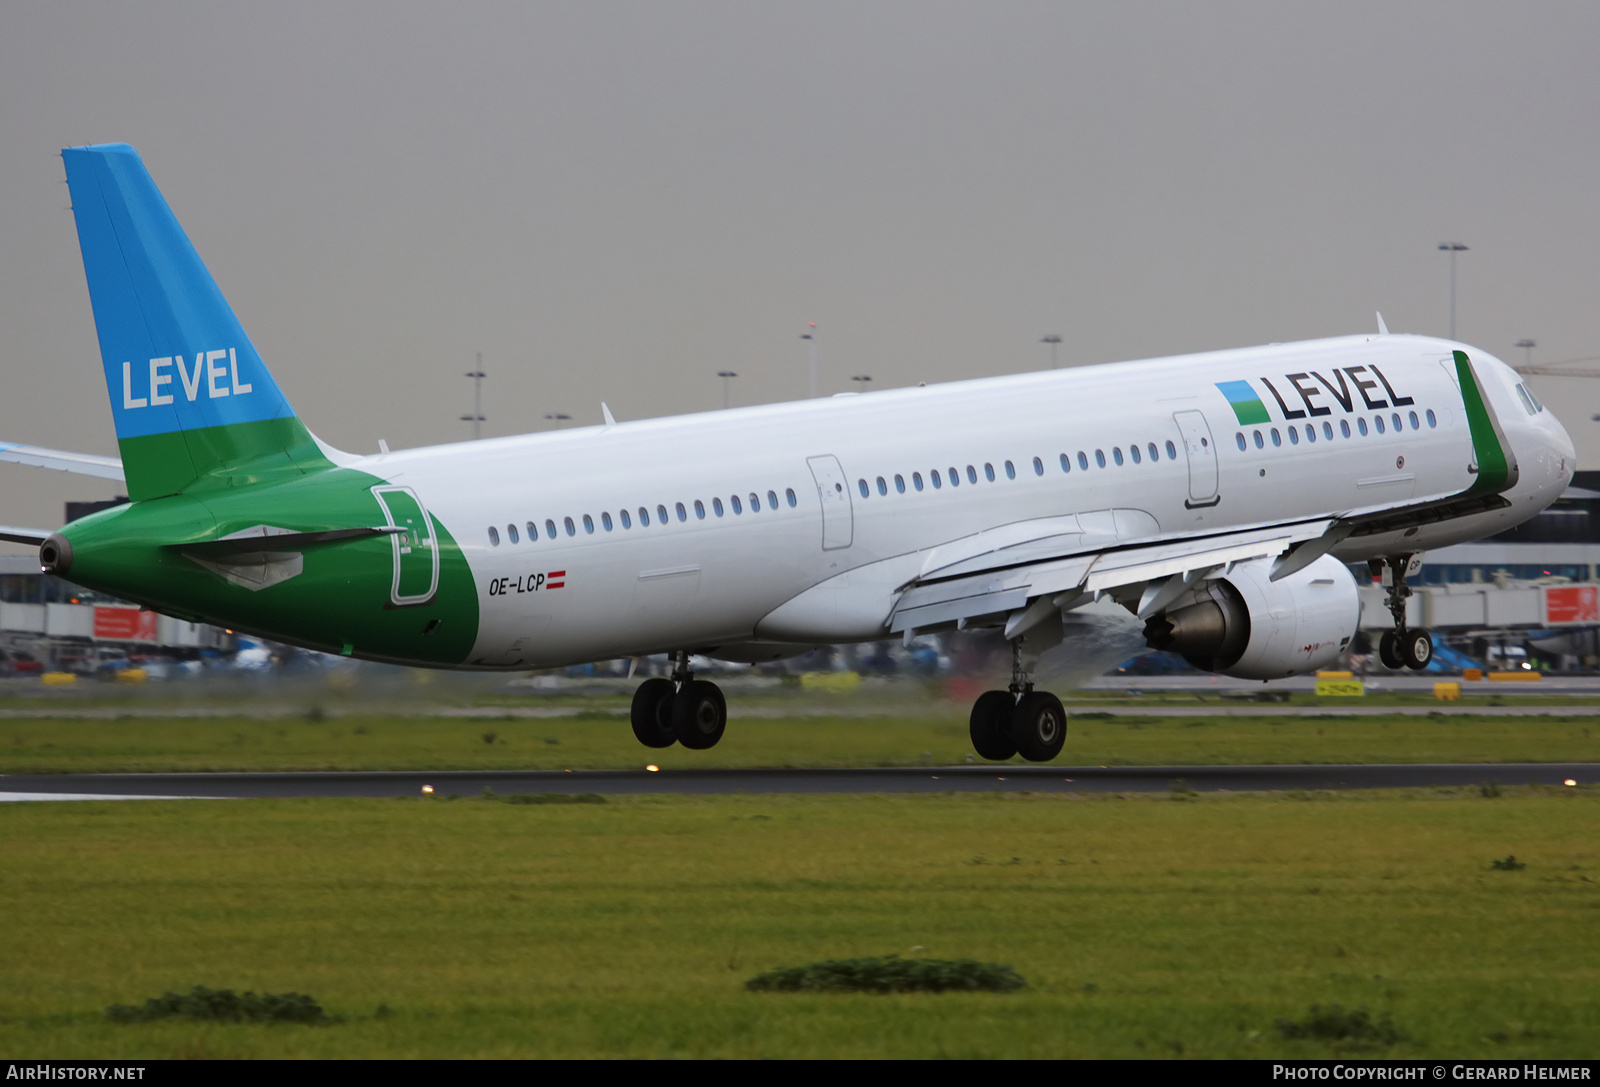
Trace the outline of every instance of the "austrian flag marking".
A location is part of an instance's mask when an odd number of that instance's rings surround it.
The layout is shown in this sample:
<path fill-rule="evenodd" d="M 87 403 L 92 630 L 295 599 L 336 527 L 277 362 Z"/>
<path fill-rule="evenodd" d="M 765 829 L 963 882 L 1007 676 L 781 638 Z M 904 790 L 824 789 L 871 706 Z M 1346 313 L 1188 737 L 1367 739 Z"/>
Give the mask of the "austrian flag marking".
<path fill-rule="evenodd" d="M 564 579 L 566 575 L 566 570 L 547 572 L 544 583 L 544 588 L 549 589 L 556 589 L 564 587 Z"/>

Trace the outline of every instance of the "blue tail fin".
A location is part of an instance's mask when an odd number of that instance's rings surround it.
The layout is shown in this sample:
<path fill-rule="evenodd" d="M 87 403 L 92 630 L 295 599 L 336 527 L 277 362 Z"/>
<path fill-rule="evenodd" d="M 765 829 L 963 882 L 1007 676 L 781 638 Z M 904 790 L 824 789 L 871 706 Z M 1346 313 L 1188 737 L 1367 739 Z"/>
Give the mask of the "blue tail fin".
<path fill-rule="evenodd" d="M 66 149 L 62 152 L 129 494 L 136 500 L 187 490 L 236 485 L 241 477 L 262 478 L 325 467 L 328 463 L 282 394 L 134 149 L 122 143 Z"/>

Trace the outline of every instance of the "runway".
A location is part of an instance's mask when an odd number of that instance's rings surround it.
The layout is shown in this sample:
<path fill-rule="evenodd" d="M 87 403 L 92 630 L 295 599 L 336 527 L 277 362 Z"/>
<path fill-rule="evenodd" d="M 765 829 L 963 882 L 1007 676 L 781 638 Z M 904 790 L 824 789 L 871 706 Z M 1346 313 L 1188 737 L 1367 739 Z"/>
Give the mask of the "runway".
<path fill-rule="evenodd" d="M 454 796 L 540 794 L 675 795 L 993 792 L 1032 793 L 1145 793 L 1189 789 L 1197 792 L 1238 791 L 1342 790 L 1499 784 L 1587 785 L 1600 781 L 1600 762 L 1547 764 L 1520 763 L 1371 765 L 1071 767 L 1018 765 L 872 769 L 671 770 L 356 772 L 118 774 L 0 776 L 0 801 L 209 798 L 222 799 L 385 797 Z"/>

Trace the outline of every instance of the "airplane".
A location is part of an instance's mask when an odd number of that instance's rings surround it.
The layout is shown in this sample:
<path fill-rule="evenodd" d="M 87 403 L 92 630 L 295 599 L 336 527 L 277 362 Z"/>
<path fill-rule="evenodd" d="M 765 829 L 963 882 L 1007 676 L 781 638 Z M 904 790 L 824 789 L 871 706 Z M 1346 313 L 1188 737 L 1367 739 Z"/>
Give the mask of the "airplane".
<path fill-rule="evenodd" d="M 1378 645 L 1385 664 L 1423 668 L 1433 654 L 1430 634 L 1407 626 L 1405 600 L 1424 551 L 1500 532 L 1546 508 L 1568 484 L 1576 463 L 1567 432 L 1503 362 L 1466 344 L 1420 335 L 1376 333 L 624 422 L 523 436 L 354 456 L 318 440 L 291 408 L 133 148 L 116 143 L 62 151 L 120 451 L 120 461 L 21 446 L 0 459 L 124 478 L 131 501 L 51 531 L 5 527 L 0 537 L 39 544 L 42 570 L 174 616 L 349 657 L 437 668 L 522 670 L 669 653 L 673 673 L 641 682 L 632 701 L 631 727 L 645 746 L 708 749 L 724 735 L 728 709 L 718 686 L 693 674 L 690 654 L 743 663 L 782 659 L 824 644 L 882 640 L 953 629 L 997 629 L 1013 648 L 1010 685 L 978 696 L 969 719 L 974 749 L 986 759 L 1051 760 L 1062 750 L 1068 721 L 1059 698 L 1032 683 L 1039 655 L 1061 641 L 1064 614 L 1109 600 L 1144 625 L 1145 640 L 1213 673 L 1263 680 L 1322 669 L 1350 649 L 1360 612 L 1352 561 L 1383 577 L 1394 624 Z"/>

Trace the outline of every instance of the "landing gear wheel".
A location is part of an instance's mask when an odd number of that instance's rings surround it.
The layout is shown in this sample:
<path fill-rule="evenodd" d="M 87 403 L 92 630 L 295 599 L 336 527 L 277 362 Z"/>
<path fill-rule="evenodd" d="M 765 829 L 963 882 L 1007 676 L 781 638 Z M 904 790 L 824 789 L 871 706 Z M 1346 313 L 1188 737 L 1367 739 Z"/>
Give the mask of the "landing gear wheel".
<path fill-rule="evenodd" d="M 1034 762 L 1049 762 L 1060 753 L 1064 743 L 1066 731 L 1066 713 L 1059 698 L 1047 692 L 1034 691 L 1024 695 L 1013 711 L 1011 722 L 1012 735 L 1018 751 L 1024 758 Z"/>
<path fill-rule="evenodd" d="M 1433 659 L 1433 647 L 1430 633 L 1425 630 L 1414 630 L 1407 632 L 1399 638 L 1399 652 L 1406 666 L 1413 670 L 1424 670 Z"/>
<path fill-rule="evenodd" d="M 676 693 L 674 683 L 664 678 L 653 678 L 645 681 L 637 688 L 631 705 L 631 724 L 636 737 L 643 745 L 653 748 L 668 748 L 676 742 L 676 735 L 671 726 L 670 712 L 663 712 L 663 707 L 670 708 Z"/>
<path fill-rule="evenodd" d="M 684 685 L 672 700 L 672 720 L 677 739 L 686 748 L 701 750 L 712 748 L 722 737 L 727 723 L 727 712 L 724 696 L 716 684 L 703 680 L 695 680 Z"/>
<path fill-rule="evenodd" d="M 1405 666 L 1405 661 L 1401 656 L 1399 635 L 1393 631 L 1386 631 L 1380 637 L 1378 647 L 1378 655 L 1381 661 L 1386 668 L 1397 670 Z"/>
<path fill-rule="evenodd" d="M 1011 737 L 1011 717 L 1016 702 L 1007 690 L 987 691 L 976 700 L 970 719 L 970 735 L 974 749 L 979 756 L 994 761 L 1009 759 L 1017 753 L 1017 745 Z"/>

